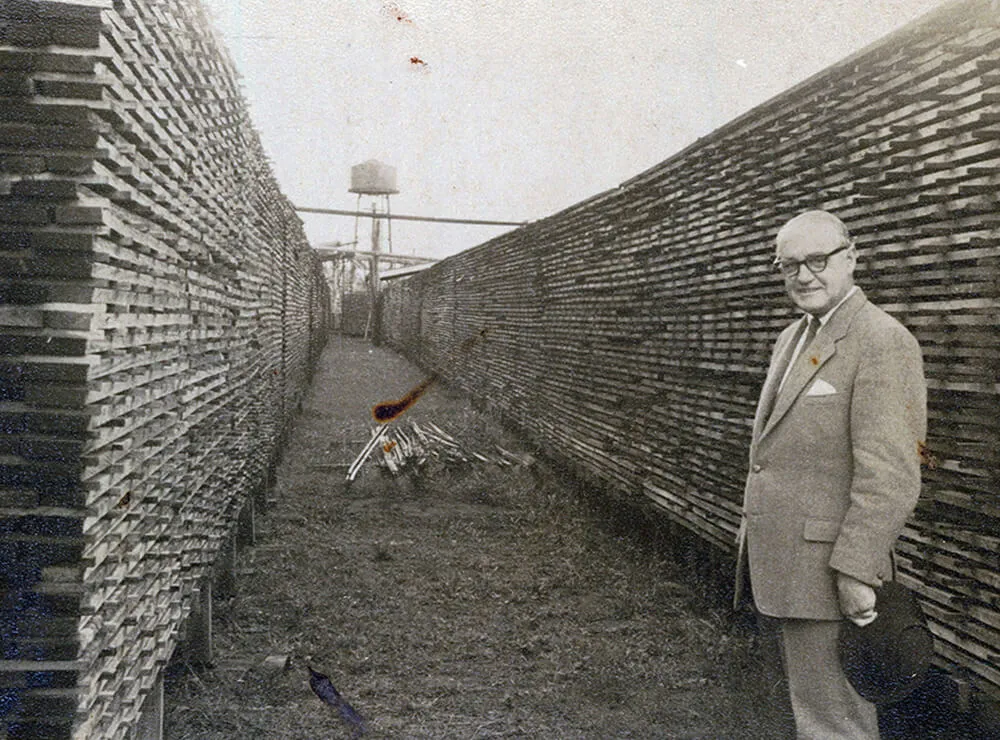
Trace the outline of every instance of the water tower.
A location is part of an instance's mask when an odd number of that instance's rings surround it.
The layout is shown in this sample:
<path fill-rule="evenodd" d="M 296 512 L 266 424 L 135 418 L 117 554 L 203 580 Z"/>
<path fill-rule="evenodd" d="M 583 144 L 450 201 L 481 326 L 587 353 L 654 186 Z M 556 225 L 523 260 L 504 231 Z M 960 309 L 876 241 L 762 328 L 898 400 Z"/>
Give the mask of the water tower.
<path fill-rule="evenodd" d="M 362 210 L 362 198 L 368 196 L 372 215 L 371 248 L 374 261 L 373 266 L 377 274 L 377 255 L 381 250 L 380 219 L 385 218 L 387 225 L 387 252 L 392 253 L 390 196 L 399 192 L 396 183 L 396 169 L 373 159 L 351 167 L 351 191 L 358 196 L 356 210 L 358 214 L 355 220 L 355 243 L 358 243 L 358 227 Z M 375 284 L 377 290 L 377 275 L 375 275 Z"/>
<path fill-rule="evenodd" d="M 364 335 L 368 337 L 374 320 L 380 285 L 380 271 L 379 258 L 381 251 L 381 219 L 385 219 L 387 223 L 387 253 L 392 253 L 390 196 L 399 192 L 396 185 L 396 172 L 395 168 L 375 160 L 369 160 L 351 168 L 351 183 L 350 192 L 357 194 L 354 242 L 357 250 L 359 224 L 362 212 L 362 198 L 366 197 L 369 201 L 364 210 L 370 205 L 371 213 L 371 246 L 368 276 L 369 310 Z"/>

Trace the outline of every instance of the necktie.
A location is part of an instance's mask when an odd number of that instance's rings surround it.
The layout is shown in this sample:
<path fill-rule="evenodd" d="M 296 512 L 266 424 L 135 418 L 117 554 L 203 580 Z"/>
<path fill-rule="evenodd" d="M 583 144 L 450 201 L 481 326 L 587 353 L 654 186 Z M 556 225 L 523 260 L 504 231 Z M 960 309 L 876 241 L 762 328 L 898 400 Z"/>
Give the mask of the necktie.
<path fill-rule="evenodd" d="M 807 327 L 796 346 L 796 347 L 783 371 L 782 378 L 778 388 L 779 393 L 799 356 L 808 348 L 810 344 L 817 334 L 820 324 L 819 320 L 811 316 L 807 316 Z"/>
<path fill-rule="evenodd" d="M 810 316 L 806 320 L 806 329 L 801 333 L 795 342 L 791 351 L 785 353 L 781 364 L 776 370 L 776 374 L 780 379 L 778 386 L 764 401 L 764 411 L 762 418 L 765 423 L 769 419 L 778 395 L 796 359 L 814 338 L 819 327 L 819 321 Z"/>

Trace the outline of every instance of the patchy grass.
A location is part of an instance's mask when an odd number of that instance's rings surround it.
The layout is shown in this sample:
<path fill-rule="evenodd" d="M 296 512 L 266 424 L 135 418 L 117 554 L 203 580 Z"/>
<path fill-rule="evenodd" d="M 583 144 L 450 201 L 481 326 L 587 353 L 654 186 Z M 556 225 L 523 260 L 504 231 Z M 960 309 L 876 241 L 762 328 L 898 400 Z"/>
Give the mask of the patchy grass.
<path fill-rule="evenodd" d="M 723 609 L 714 607 L 658 543 L 656 524 L 630 509 L 566 481 L 541 462 L 524 465 L 429 465 L 421 475 L 395 479 L 369 462 L 358 480 L 346 486 L 340 464 L 349 463 L 368 437 L 367 404 L 395 397 L 421 374 L 391 354 L 349 343 L 330 347 L 292 435 L 273 495 L 278 503 L 260 523 L 257 545 L 240 556 L 237 596 L 215 606 L 216 663 L 208 669 L 174 666 L 168 686 L 167 738 L 174 739 L 350 738 L 350 730 L 309 688 L 306 664 L 328 675 L 344 697 L 366 718 L 371 738 L 777 738 L 788 731 L 773 673 L 763 669 L 749 631 L 735 629 Z M 464 396 L 436 387 L 411 412 L 444 428 L 471 450 L 490 454 L 494 444 L 522 453 L 525 448 L 489 415 L 473 412 Z M 287 670 L 266 667 L 263 659 L 278 653 L 292 656 Z"/>

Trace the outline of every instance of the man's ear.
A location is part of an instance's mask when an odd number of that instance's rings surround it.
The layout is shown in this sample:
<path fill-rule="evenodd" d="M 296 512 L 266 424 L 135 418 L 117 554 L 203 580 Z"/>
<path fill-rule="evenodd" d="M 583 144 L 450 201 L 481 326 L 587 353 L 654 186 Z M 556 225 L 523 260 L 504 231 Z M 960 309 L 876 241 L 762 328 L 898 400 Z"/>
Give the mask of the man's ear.
<path fill-rule="evenodd" d="M 850 260 L 851 264 L 852 273 L 857 265 L 858 261 L 858 255 L 856 246 L 856 242 L 852 239 L 848 248 L 845 253 Z"/>

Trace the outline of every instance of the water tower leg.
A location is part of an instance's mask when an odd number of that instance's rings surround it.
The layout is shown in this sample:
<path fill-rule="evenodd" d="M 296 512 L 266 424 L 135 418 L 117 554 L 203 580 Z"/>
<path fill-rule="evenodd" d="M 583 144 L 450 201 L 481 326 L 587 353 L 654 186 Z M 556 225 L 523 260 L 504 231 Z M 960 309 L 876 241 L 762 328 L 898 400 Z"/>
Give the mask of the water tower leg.
<path fill-rule="evenodd" d="M 354 248 L 357 249 L 358 247 L 358 243 L 359 225 L 360 215 L 356 215 L 355 218 L 354 241 Z M 355 210 L 356 214 L 360 214 L 361 194 L 358 192 Z"/>
<path fill-rule="evenodd" d="M 392 245 L 391 212 L 390 197 L 388 194 L 384 196 L 385 198 L 385 207 L 387 231 L 387 250 L 390 254 L 393 252 Z"/>

